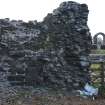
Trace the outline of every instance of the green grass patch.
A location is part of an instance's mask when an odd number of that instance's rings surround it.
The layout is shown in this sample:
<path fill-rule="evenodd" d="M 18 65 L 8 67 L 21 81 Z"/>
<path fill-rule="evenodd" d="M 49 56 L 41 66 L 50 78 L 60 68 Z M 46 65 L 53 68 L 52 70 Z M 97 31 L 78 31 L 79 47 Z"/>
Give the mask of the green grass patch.
<path fill-rule="evenodd" d="M 90 69 L 95 70 L 100 70 L 101 69 L 101 65 L 99 64 L 91 64 Z"/>
<path fill-rule="evenodd" d="M 105 54 L 105 50 L 91 50 L 91 53 L 94 54 Z"/>

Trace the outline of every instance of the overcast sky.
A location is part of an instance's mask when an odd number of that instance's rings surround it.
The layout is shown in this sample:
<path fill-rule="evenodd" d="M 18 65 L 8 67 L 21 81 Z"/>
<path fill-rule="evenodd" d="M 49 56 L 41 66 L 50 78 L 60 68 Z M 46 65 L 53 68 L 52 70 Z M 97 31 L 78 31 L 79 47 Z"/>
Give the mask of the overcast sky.
<path fill-rule="evenodd" d="M 51 13 L 53 10 L 54 9 L 58 7 L 61 2 L 66 1 L 68 0 L 0 0 L 0 18 L 10 18 L 12 21 L 12 19 L 28 21 L 29 20 L 33 20 L 42 21 L 43 19 L 47 14 L 47 13 Z M 105 27 L 104 29 L 105 25 L 105 0 L 71 0 L 74 1 L 81 3 L 85 3 L 88 4 L 88 7 L 90 11 L 89 15 L 88 22 L 89 27 L 92 34 L 93 35 L 97 33 L 98 32 L 104 32 L 105 34 Z"/>

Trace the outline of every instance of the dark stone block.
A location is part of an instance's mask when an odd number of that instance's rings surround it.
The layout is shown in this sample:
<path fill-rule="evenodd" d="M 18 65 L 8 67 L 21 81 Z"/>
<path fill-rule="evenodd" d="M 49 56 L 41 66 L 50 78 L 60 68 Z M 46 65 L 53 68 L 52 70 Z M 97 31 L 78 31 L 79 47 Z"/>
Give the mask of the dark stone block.
<path fill-rule="evenodd" d="M 96 44 L 92 44 L 91 50 L 92 49 L 94 50 L 97 49 L 97 45 Z"/>
<path fill-rule="evenodd" d="M 105 49 L 105 45 L 103 45 L 102 44 L 101 49 Z"/>

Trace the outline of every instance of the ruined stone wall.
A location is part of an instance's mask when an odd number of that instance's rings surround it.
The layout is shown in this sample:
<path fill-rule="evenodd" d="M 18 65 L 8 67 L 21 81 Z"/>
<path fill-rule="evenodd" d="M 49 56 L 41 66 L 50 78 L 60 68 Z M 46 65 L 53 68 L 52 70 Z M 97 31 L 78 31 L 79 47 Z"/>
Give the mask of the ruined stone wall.
<path fill-rule="evenodd" d="M 81 4 L 74 2 L 71 1 L 67 2 L 63 2 L 58 8 L 53 11 L 54 12 L 49 14 L 44 18 L 43 22 L 31 21 L 27 23 L 26 23 L 22 21 L 10 21 L 7 19 L 1 19 L 0 22 L 0 72 L 3 72 L 12 85 L 26 85 L 39 86 L 43 86 L 53 88 L 74 89 L 78 89 L 84 84 L 89 81 L 89 72 L 88 68 L 89 66 L 88 55 L 90 52 L 91 41 L 91 37 L 88 26 L 87 27 L 88 11 L 89 13 L 88 8 L 86 4 Z"/>

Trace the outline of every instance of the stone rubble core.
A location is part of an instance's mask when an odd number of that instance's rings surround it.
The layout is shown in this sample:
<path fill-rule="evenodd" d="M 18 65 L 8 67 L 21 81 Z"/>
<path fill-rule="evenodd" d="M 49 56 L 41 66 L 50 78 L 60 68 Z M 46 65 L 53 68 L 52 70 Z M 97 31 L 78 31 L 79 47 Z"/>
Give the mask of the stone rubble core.
<path fill-rule="evenodd" d="M 7 78 L 8 79 L 4 79 L 0 78 L 0 83 L 3 79 L 5 83 L 7 80 L 13 85 L 26 85 L 38 87 L 46 87 L 58 89 L 68 89 L 72 90 L 79 89 L 86 83 L 90 81 L 89 70 L 89 63 L 88 56 L 90 52 L 91 44 L 91 37 L 88 26 L 87 25 L 88 14 L 89 12 L 88 8 L 86 4 L 81 4 L 71 1 L 67 1 L 69 2 L 64 2 L 60 4 L 60 6 L 51 13 L 46 16 L 42 22 L 32 21 L 30 21 L 27 23 L 20 20 L 18 21 L 12 20 L 11 22 L 8 18 L 4 19 L 0 19 L 0 72 L 4 74 L 3 78 Z"/>

